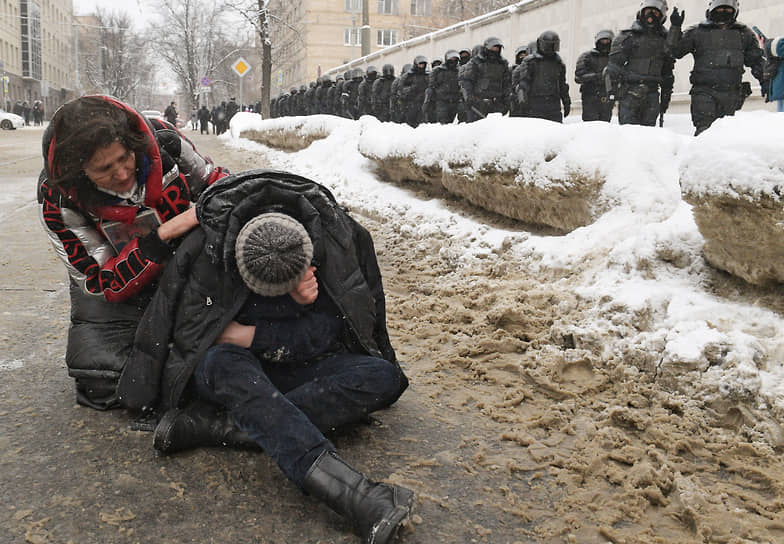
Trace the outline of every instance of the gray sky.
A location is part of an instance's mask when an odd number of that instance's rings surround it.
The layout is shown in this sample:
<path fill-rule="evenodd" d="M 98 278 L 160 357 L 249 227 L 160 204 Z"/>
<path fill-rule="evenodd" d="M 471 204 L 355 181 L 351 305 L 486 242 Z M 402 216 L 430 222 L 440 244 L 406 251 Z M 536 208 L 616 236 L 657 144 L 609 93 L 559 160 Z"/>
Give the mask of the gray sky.
<path fill-rule="evenodd" d="M 142 10 L 143 0 L 73 0 L 74 10 L 74 14 L 79 15 L 87 15 L 93 13 L 98 5 L 103 10 L 109 12 L 124 12 L 130 15 L 133 19 L 135 25 L 143 23 L 146 16 L 152 15 L 150 8 Z"/>

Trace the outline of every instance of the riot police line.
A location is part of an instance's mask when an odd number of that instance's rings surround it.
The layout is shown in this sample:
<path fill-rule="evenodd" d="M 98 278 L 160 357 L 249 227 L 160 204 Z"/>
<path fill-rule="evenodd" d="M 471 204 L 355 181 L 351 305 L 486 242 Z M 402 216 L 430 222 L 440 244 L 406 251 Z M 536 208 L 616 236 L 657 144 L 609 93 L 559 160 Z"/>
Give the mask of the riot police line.
<path fill-rule="evenodd" d="M 422 123 L 473 122 L 494 113 L 518 117 L 535 117 L 560 122 L 569 115 L 571 103 L 565 65 L 559 54 L 560 38 L 556 32 L 548 30 L 541 33 L 536 40 L 516 48 L 512 66 L 502 54 L 504 45 L 498 38 L 490 37 L 472 49 L 448 50 L 442 59 L 435 59 L 429 65 L 426 57 L 420 55 L 404 66 L 396 78 L 394 65 L 385 64 L 379 72 L 376 66 L 354 68 L 336 76 L 324 75 L 306 86 L 294 87 L 271 101 L 271 117 L 329 114 L 354 119 L 366 115 L 415 127 Z M 691 53 L 694 57 L 694 67 L 691 73 L 691 116 L 697 134 L 707 129 L 714 120 L 739 110 L 751 92 L 751 83 L 742 81 L 746 66 L 759 82 L 764 96 L 769 83 L 766 78 L 766 56 L 754 31 L 737 20 L 739 9 L 738 0 L 709 0 L 704 20 L 682 31 L 686 12 L 673 8 L 667 30 L 668 8 L 666 0 L 642 0 L 632 25 L 617 35 L 607 28 L 596 32 L 593 49 L 578 55 L 573 79 L 580 84 L 583 121 L 609 121 L 617 104 L 619 124 L 661 125 L 673 93 L 675 60 Z"/>

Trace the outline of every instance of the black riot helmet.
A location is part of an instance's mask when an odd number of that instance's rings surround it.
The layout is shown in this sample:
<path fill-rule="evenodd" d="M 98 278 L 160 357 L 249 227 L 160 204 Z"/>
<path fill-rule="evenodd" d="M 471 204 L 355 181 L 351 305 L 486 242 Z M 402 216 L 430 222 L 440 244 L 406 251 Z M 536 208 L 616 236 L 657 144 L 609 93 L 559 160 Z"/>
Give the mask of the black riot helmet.
<path fill-rule="evenodd" d="M 298 90 L 296 87 L 292 87 L 289 92 L 293 95 L 296 94 L 297 94 Z"/>
<path fill-rule="evenodd" d="M 595 46 L 598 51 L 602 53 L 609 53 L 611 44 L 614 37 L 614 33 L 610 30 L 600 30 L 595 36 Z"/>
<path fill-rule="evenodd" d="M 501 40 L 495 37 L 489 37 L 483 42 L 482 49 L 482 54 L 487 58 L 492 57 L 499 58 L 503 47 Z M 496 52 L 496 47 L 498 48 Z"/>
<path fill-rule="evenodd" d="M 460 62 L 460 57 L 459 53 L 455 50 L 447 50 L 444 56 L 444 61 L 448 67 L 449 66 L 454 67 Z"/>
<path fill-rule="evenodd" d="M 382 68 L 382 76 L 386 78 L 390 79 L 394 77 L 394 66 L 391 64 L 385 64 Z"/>
<path fill-rule="evenodd" d="M 300 86 L 299 92 L 301 93 L 305 93 L 308 89 L 308 87 L 304 84 Z"/>
<path fill-rule="evenodd" d="M 413 69 L 419 71 L 424 71 L 426 68 L 428 62 L 426 57 L 422 55 L 419 55 L 414 58 L 413 65 Z M 424 66 L 420 65 L 424 64 Z"/>
<path fill-rule="evenodd" d="M 321 82 L 323 86 L 331 86 L 332 82 L 330 74 L 325 74 L 321 76 Z"/>
<path fill-rule="evenodd" d="M 352 72 L 351 78 L 355 80 L 359 80 L 363 78 L 363 71 L 361 68 L 357 67 L 358 68 L 354 68 L 351 72 Z"/>
<path fill-rule="evenodd" d="M 522 61 L 529 53 L 528 49 L 528 45 L 520 45 L 515 51 L 515 64 L 519 65 Z"/>
<path fill-rule="evenodd" d="M 412 70 L 412 64 L 404 64 L 401 71 L 401 74 L 404 74 Z"/>
<path fill-rule="evenodd" d="M 553 56 L 560 50 L 560 38 L 556 32 L 547 30 L 541 33 L 537 40 L 537 52 L 544 56 Z"/>
<path fill-rule="evenodd" d="M 442 62 L 440 59 L 436 58 L 431 61 L 431 68 L 434 68 L 442 64 Z"/>
<path fill-rule="evenodd" d="M 637 15 L 637 19 L 644 27 L 652 27 L 661 26 L 664 22 L 666 18 L 668 8 L 666 0 L 642 0 Z"/>
<path fill-rule="evenodd" d="M 710 0 L 706 12 L 706 18 L 712 22 L 718 24 L 728 24 L 733 22 L 737 19 L 739 8 L 739 2 L 736 0 Z"/>
<path fill-rule="evenodd" d="M 366 72 L 367 78 L 371 80 L 376 78 L 378 73 L 378 71 L 376 67 L 372 65 L 370 65 L 369 67 L 368 65 Z"/>
<path fill-rule="evenodd" d="M 458 51 L 460 58 L 460 64 L 462 65 L 468 62 L 471 58 L 471 52 L 472 51 L 467 48 L 463 48 Z"/>
<path fill-rule="evenodd" d="M 348 70 L 344 72 L 343 76 L 343 80 L 346 81 L 350 80 L 352 76 L 352 70 Z"/>

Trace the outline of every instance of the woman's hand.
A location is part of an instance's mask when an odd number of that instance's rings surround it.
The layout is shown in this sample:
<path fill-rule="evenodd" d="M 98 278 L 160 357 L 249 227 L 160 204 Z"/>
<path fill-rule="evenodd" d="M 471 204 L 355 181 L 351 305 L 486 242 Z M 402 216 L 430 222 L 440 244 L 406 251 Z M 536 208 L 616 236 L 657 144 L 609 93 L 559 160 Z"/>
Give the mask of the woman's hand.
<path fill-rule="evenodd" d="M 256 327 L 252 325 L 243 325 L 235 321 L 231 321 L 217 338 L 214 344 L 231 344 L 245 348 L 250 348 L 255 334 Z"/>
<path fill-rule="evenodd" d="M 161 241 L 169 241 L 181 237 L 198 224 L 196 212 L 196 206 L 192 207 L 167 221 L 158 227 L 157 232 Z"/>
<path fill-rule="evenodd" d="M 315 267 L 310 266 L 299 283 L 289 294 L 299 305 L 306 305 L 315 302 L 318 295 L 318 282 L 315 276 Z"/>

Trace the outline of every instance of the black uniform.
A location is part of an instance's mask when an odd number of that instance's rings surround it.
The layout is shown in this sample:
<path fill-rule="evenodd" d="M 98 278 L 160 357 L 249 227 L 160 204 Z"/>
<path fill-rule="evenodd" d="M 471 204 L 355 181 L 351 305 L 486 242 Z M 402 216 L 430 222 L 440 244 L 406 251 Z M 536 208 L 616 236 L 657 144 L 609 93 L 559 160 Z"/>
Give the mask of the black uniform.
<path fill-rule="evenodd" d="M 414 127 L 418 126 L 423 120 L 423 108 L 425 93 L 428 83 L 429 73 L 419 64 L 414 64 L 408 71 L 401 75 L 398 91 L 401 110 L 401 122 L 405 122 Z"/>
<path fill-rule="evenodd" d="M 463 71 L 460 77 L 462 97 L 466 106 L 466 118 L 467 122 L 475 121 L 495 112 L 505 113 L 509 112 L 509 96 L 511 89 L 511 73 L 507 59 L 483 46 L 480 53 L 472 57 L 463 67 Z"/>
<path fill-rule="evenodd" d="M 369 69 L 366 74 L 365 78 L 361 81 L 358 87 L 358 110 L 359 116 L 366 115 L 374 115 L 371 102 L 372 91 L 373 85 L 377 79 L 377 72 L 375 69 L 371 70 Z"/>
<path fill-rule="evenodd" d="M 667 41 L 671 54 L 676 58 L 681 58 L 691 52 L 694 57 L 694 64 L 690 79 L 692 85 L 691 92 L 691 111 L 692 121 L 698 134 L 706 129 L 718 118 L 732 114 L 741 108 L 746 96 L 742 88 L 742 77 L 746 66 L 751 67 L 752 75 L 763 84 L 764 56 L 753 31 L 741 23 L 734 22 L 724 27 L 708 20 L 682 31 L 680 26 L 673 25 L 668 32 Z"/>
<path fill-rule="evenodd" d="M 457 113 L 460 100 L 460 89 L 458 83 L 458 58 L 456 57 L 434 68 L 429 77 L 429 82 L 430 100 L 434 101 L 435 109 L 435 121 L 442 124 L 448 124 L 453 122 Z"/>
<path fill-rule="evenodd" d="M 332 115 L 341 116 L 340 105 L 340 96 L 342 93 L 342 88 L 344 81 L 343 76 L 338 76 L 336 79 L 335 85 L 330 86 L 327 93 L 328 109 L 328 113 L 331 113 Z"/>
<path fill-rule="evenodd" d="M 393 84 L 396 80 L 393 72 L 384 73 L 381 78 L 377 78 L 373 83 L 371 97 L 371 103 L 373 114 L 380 120 L 386 122 L 391 120 L 390 109 L 390 99 Z"/>
<path fill-rule="evenodd" d="M 327 114 L 331 113 L 331 105 L 329 101 L 329 91 L 334 86 L 329 76 L 322 76 L 322 77 L 316 90 L 316 113 L 323 114 Z"/>
<path fill-rule="evenodd" d="M 597 39 L 597 47 L 580 55 L 576 63 L 575 74 L 575 80 L 580 86 L 582 105 L 582 121 L 594 121 L 599 120 L 609 122 L 612 116 L 613 102 L 608 99 L 604 76 L 604 71 L 608 63 L 609 55 L 609 50 L 599 50 Z"/>
<path fill-rule="evenodd" d="M 649 27 L 635 21 L 629 29 L 623 31 L 613 40 L 608 62 L 607 70 L 613 86 L 618 89 L 619 109 L 619 123 L 654 126 L 660 113 L 666 111 L 672 92 L 674 80 L 673 70 L 674 60 L 667 51 L 666 42 L 666 33 L 661 24 Z M 661 99 L 659 94 L 661 88 Z"/>
<path fill-rule="evenodd" d="M 567 115 L 570 107 L 569 87 L 566 78 L 566 68 L 559 54 L 554 54 L 545 56 L 538 52 L 527 56 L 517 68 L 515 78 L 518 86 L 515 90 L 517 94 L 519 102 L 523 105 L 522 116 L 546 119 L 562 123 L 563 115 L 561 107 L 562 102 Z"/>
<path fill-rule="evenodd" d="M 351 119 L 359 119 L 359 106 L 358 102 L 359 92 L 359 86 L 362 80 L 361 72 L 358 76 L 356 72 L 351 79 L 344 82 L 342 89 L 342 93 L 341 104 L 343 112 L 343 117 Z"/>

